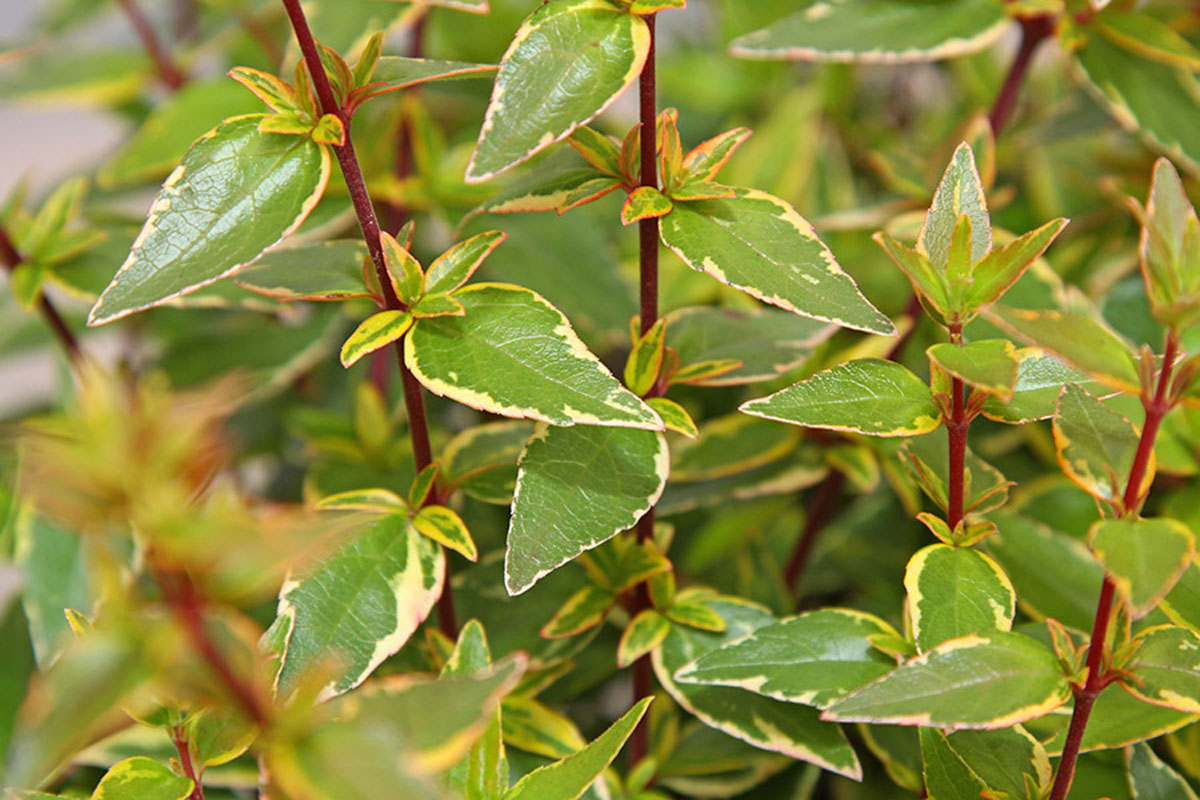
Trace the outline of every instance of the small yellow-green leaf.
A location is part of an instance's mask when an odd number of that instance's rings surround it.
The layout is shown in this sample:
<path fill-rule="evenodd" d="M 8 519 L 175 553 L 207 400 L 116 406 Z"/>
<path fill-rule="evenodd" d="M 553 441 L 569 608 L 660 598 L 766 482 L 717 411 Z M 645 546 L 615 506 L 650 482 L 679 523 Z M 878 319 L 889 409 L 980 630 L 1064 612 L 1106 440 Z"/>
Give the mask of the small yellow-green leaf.
<path fill-rule="evenodd" d="M 426 280 L 426 291 L 430 294 L 439 294 L 453 292 L 467 282 L 483 262 L 507 237 L 507 233 L 500 231 L 485 231 L 456 244 L 434 260 L 427 271 Z"/>
<path fill-rule="evenodd" d="M 320 144 L 332 146 L 342 146 L 345 142 L 346 133 L 345 126 L 341 118 L 333 114 L 324 114 L 312 129 L 311 135 L 314 141 Z"/>
<path fill-rule="evenodd" d="M 872 237 L 905 275 L 926 304 L 932 308 L 940 317 L 940 321 L 944 323 L 949 321 L 951 309 L 949 288 L 943 271 L 936 269 L 925 254 L 916 249 L 910 248 L 899 242 L 885 232 L 880 231 Z"/>
<path fill-rule="evenodd" d="M 653 388 L 658 379 L 663 359 L 666 323 L 665 319 L 660 319 L 646 333 L 637 340 L 627 360 L 624 372 L 626 386 L 635 394 L 643 397 Z"/>
<path fill-rule="evenodd" d="M 343 345 L 340 355 L 341 364 L 348 368 L 366 355 L 390 344 L 404 336 L 413 323 L 413 317 L 410 313 L 397 310 L 389 310 L 376 313 L 360 324 Z"/>
<path fill-rule="evenodd" d="M 465 309 L 461 302 L 449 295 L 441 294 L 434 295 L 430 294 L 422 297 L 420 301 L 410 308 L 411 315 L 417 319 L 450 316 L 465 316 Z"/>
<path fill-rule="evenodd" d="M 618 647 L 617 659 L 618 667 L 623 668 L 627 667 L 635 661 L 650 652 L 659 645 L 669 632 L 670 624 L 666 618 L 656 610 L 647 609 L 635 616 L 622 634 Z"/>
<path fill-rule="evenodd" d="M 672 375 L 669 382 L 673 384 L 718 385 L 722 378 L 738 370 L 744 366 L 744 362 L 736 359 L 712 359 L 693 363 L 681 368 Z"/>
<path fill-rule="evenodd" d="M 668 196 L 671 200 L 681 202 L 729 198 L 736 197 L 737 193 L 736 188 L 713 182 L 695 181 L 670 189 Z"/>
<path fill-rule="evenodd" d="M 640 186 L 629 195 L 622 208 L 621 217 L 623 225 L 629 225 L 642 219 L 657 218 L 664 216 L 671 212 L 673 205 L 670 199 L 662 194 L 658 189 L 650 186 Z"/>
<path fill-rule="evenodd" d="M 419 509 L 427 502 L 435 486 L 440 468 L 438 464 L 434 463 L 427 466 L 418 473 L 409 489 L 407 500 L 410 508 Z"/>
<path fill-rule="evenodd" d="M 102 779 L 92 795 L 92 800 L 187 800 L 195 785 L 191 779 L 177 775 L 164 765 L 150 758 L 139 756 L 123 760 L 112 766 Z"/>
<path fill-rule="evenodd" d="M 714 181 L 718 174 L 739 147 L 753 133 L 749 128 L 739 127 L 714 136 L 694 148 L 685 155 L 682 164 L 689 184 Z"/>
<path fill-rule="evenodd" d="M 1148 519 L 1117 519 L 1097 522 L 1089 532 L 1089 545 L 1116 583 L 1117 589 L 1129 602 L 1131 615 L 1136 619 L 1146 615 L 1167 595 L 1190 565 L 1195 551 L 1194 533 L 1182 522 L 1165 517 Z"/>
<path fill-rule="evenodd" d="M 983 259 L 992 248 L 992 234 L 986 199 L 971 147 L 965 141 L 958 146 L 942 178 L 918 236 L 917 249 L 928 257 L 935 269 L 948 270 L 951 244 L 961 217 L 966 216 L 969 222 L 969 261 L 973 263 Z"/>
<path fill-rule="evenodd" d="M 401 514 L 407 516 L 411 509 L 404 499 L 390 490 L 379 488 L 370 488 L 339 493 L 322 498 L 315 507 L 321 510 L 351 510 L 366 511 L 389 514 Z"/>
<path fill-rule="evenodd" d="M 407 305 L 413 305 L 424 295 L 425 276 L 420 264 L 394 237 L 385 232 L 380 235 L 387 269 L 393 289 L 400 300 Z"/>
<path fill-rule="evenodd" d="M 631 12 L 635 14 L 652 14 L 661 10 L 672 9 L 681 9 L 686 7 L 686 0 L 632 0 L 630 7 Z"/>
<path fill-rule="evenodd" d="M 620 178 L 619 147 L 613 139 L 587 126 L 582 126 L 574 130 L 567 142 L 590 164 L 608 175 Z"/>
<path fill-rule="evenodd" d="M 934 430 L 940 422 L 941 413 L 933 401 L 929 387 L 911 371 L 897 363 L 878 359 L 860 359 L 841 364 L 767 397 L 746 402 L 740 408 L 744 413 L 804 426 L 857 432 L 877 436 L 912 436 Z"/>
<path fill-rule="evenodd" d="M 264 71 L 248 67 L 235 67 L 228 72 L 229 76 L 247 88 L 275 111 L 282 113 L 290 112 L 294 114 L 302 110 L 299 96 L 292 87 L 277 77 Z"/>
<path fill-rule="evenodd" d="M 281 112 L 264 115 L 258 125 L 259 133 L 271 133 L 283 135 L 296 135 L 303 136 L 308 135 L 314 131 L 314 126 L 309 122 L 304 121 L 295 112 Z M 313 141 L 317 141 L 315 135 Z"/>
<path fill-rule="evenodd" d="M 601 623 L 616 600 L 614 594 L 606 588 L 589 584 L 573 594 L 539 632 L 543 638 L 557 638 L 575 635 Z"/>
<path fill-rule="evenodd" d="M 724 632 L 726 626 L 722 617 L 707 606 L 699 602 L 681 602 L 677 600 L 663 611 L 666 617 L 675 623 L 700 630 L 718 633 Z"/>
<path fill-rule="evenodd" d="M 952 376 L 1006 402 L 1011 400 L 1018 373 L 1019 365 L 1016 348 L 1010 341 L 1001 339 L 987 339 L 959 345 L 951 343 L 936 344 L 927 349 L 927 355 L 933 363 Z"/>
<path fill-rule="evenodd" d="M 477 548 L 465 524 L 454 511 L 443 506 L 426 506 L 420 510 L 412 520 L 413 527 L 423 535 L 459 553 L 469 560 L 475 562 L 478 558 Z"/>
<path fill-rule="evenodd" d="M 576 726 L 570 719 L 530 697 L 511 695 L 502 702 L 501 720 L 504 741 L 508 745 L 532 753 L 550 758 L 563 758 L 577 752 L 587 744 Z"/>
<path fill-rule="evenodd" d="M 967 309 L 972 311 L 996 301 L 1018 280 L 1028 267 L 1042 255 L 1068 222 L 1060 217 L 1000 247 L 994 249 L 974 266 L 971 281 L 964 298 Z"/>
<path fill-rule="evenodd" d="M 647 399 L 647 404 L 656 411 L 663 421 L 666 429 L 683 435 L 692 439 L 699 438 L 699 432 L 694 421 L 684 408 L 674 401 L 662 397 Z"/>

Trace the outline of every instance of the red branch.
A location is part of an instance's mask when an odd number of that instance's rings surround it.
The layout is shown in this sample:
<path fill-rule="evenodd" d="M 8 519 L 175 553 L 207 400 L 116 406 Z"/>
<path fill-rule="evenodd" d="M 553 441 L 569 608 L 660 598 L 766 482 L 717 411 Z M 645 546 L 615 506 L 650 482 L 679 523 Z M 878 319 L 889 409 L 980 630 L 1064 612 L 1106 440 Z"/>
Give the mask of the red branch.
<path fill-rule="evenodd" d="M 38 299 L 39 310 L 45 321 L 73 365 L 78 366 L 83 360 L 83 354 L 78 342 L 55 307 L 43 292 Z M 0 225 L 0 260 L 11 276 L 24 261 L 4 227 Z"/>
<path fill-rule="evenodd" d="M 160 80 L 172 91 L 178 90 L 185 82 L 184 76 L 174 63 L 146 16 L 133 0 L 118 0 L 121 6 L 147 52 L 154 61 Z"/>

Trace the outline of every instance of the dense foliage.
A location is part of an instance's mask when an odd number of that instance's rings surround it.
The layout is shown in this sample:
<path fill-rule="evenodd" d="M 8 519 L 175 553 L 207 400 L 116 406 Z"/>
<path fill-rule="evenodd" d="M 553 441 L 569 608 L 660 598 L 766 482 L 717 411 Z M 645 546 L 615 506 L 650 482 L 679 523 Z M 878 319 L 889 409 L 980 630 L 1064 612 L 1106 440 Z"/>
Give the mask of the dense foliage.
<path fill-rule="evenodd" d="M 12 409 L 0 465 L 0 785 L 8 798 L 351 800 L 382 797 L 517 800 L 717 798 L 1195 799 L 1200 780 L 1200 485 L 1200 222 L 1187 193 L 1200 169 L 1200 9 L 1184 0 L 302 0 L 44 0 L 35 37 L 7 48 L 0 99 L 84 103 L 126 120 L 131 133 L 116 153 L 37 199 L 19 188 L 0 210 L 0 258 L 6 269 L 0 370 L 31 350 L 55 348 L 62 388 L 40 408 Z M 137 34 L 144 50 L 78 46 L 111 16 Z"/>

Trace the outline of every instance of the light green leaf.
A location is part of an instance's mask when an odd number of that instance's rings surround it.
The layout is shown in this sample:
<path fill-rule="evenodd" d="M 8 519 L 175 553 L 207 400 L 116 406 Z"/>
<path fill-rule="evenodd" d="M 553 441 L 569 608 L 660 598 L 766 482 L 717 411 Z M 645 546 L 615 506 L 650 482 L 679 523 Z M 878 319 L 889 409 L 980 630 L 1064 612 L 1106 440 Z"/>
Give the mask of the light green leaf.
<path fill-rule="evenodd" d="M 628 429 L 585 426 L 562 428 L 540 425 L 522 455 L 508 534 L 505 585 L 512 596 L 528 590 L 544 575 L 636 524 L 661 496 L 669 469 L 669 455 L 664 437 L 660 433 Z"/>
<path fill-rule="evenodd" d="M 773 422 L 758 419 L 740 414 L 712 418 L 704 424 L 696 441 L 683 443 L 672 455 L 671 475 L 674 482 L 694 482 L 711 480 L 736 474 L 783 458 L 796 449 L 799 440 L 790 429 Z"/>
<path fill-rule="evenodd" d="M 879 634 L 899 636 L 891 626 L 872 615 L 847 609 L 825 608 L 759 628 L 750 634 L 709 652 L 676 672 L 675 679 L 683 683 L 737 687 L 782 701 L 825 708 L 842 697 L 891 671 L 896 662 L 872 646 L 868 637 Z"/>
<path fill-rule="evenodd" d="M 321 299 L 326 300 L 339 300 L 357 297 L 367 297 L 370 293 L 363 279 L 363 264 L 369 256 L 363 240 L 334 240 L 317 244 L 280 247 L 267 252 L 250 264 L 238 270 L 231 280 L 248 290 L 284 301 Z"/>
<path fill-rule="evenodd" d="M 412 520 L 413 527 L 423 535 L 457 552 L 469 560 L 475 562 L 478 558 L 478 551 L 469 531 L 460 517 L 452 510 L 443 506 L 424 506 Z"/>
<path fill-rule="evenodd" d="M 1141 644 L 1125 668 L 1134 679 L 1121 682 L 1123 687 L 1131 694 L 1147 703 L 1188 713 L 1200 714 L 1200 635 L 1187 628 L 1169 625 L 1151 627 L 1139 634 L 1135 641 Z"/>
<path fill-rule="evenodd" d="M 502 421 L 478 426 L 459 432 L 444 448 L 441 455 L 442 477 L 447 486 L 459 488 L 469 495 L 481 501 L 501 505 L 510 505 L 516 481 L 518 459 L 533 429 L 533 424 L 520 421 Z"/>
<path fill-rule="evenodd" d="M 1060 466 L 1071 480 L 1093 496 L 1107 502 L 1114 502 L 1122 496 L 1137 451 L 1139 434 L 1127 419 L 1111 410 L 1085 390 L 1074 384 L 1066 384 L 1060 396 L 1058 410 L 1053 422 L 1053 433 Z M 1138 493 L 1144 492 L 1153 480 L 1155 470 L 1153 456 Z"/>
<path fill-rule="evenodd" d="M 232 761 L 243 753 L 254 743 L 259 733 L 258 729 L 244 717 L 239 708 L 228 707 L 210 707 L 192 716 L 187 725 L 187 735 L 194 749 L 194 760 L 206 767 L 219 766 Z"/>
<path fill-rule="evenodd" d="M 413 316 L 419 319 L 446 316 L 465 316 L 465 309 L 461 303 L 453 297 L 448 295 L 428 295 L 423 298 L 410 309 Z"/>
<path fill-rule="evenodd" d="M 1096 21 L 1096 26 L 1108 39 L 1122 48 L 1145 58 L 1192 71 L 1200 70 L 1200 51 L 1168 24 L 1145 12 L 1119 11 L 1102 14 Z"/>
<path fill-rule="evenodd" d="M 697 426 L 685 409 L 677 403 L 664 397 L 648 398 L 647 403 L 662 419 L 667 430 L 675 432 L 695 440 L 700 436 Z"/>
<path fill-rule="evenodd" d="M 448 784 L 452 790 L 457 790 L 465 800 L 499 800 L 508 784 L 508 768 L 501 728 L 501 711 L 497 710 L 484 733 L 461 761 L 450 770 Z M 441 672 L 441 677 L 464 675 L 482 671 L 490 667 L 492 662 L 490 650 L 484 628 L 478 620 L 472 619 L 463 626 L 454 649 Z"/>
<path fill-rule="evenodd" d="M 19 710 L 28 693 L 30 681 L 37 671 L 34 643 L 31 636 L 33 626 L 28 620 L 18 596 L 21 589 L 21 575 L 9 566 L 0 567 L 0 647 L 4 648 L 4 668 L 0 675 L 0 781 L 4 778 L 4 757 L 12 743 L 12 736 Z"/>
<path fill-rule="evenodd" d="M 993 0 L 954 0 L 939 4 L 936 14 L 930 14 L 927 7 L 898 0 L 831 0 L 830 2 L 814 3 L 765 29 L 748 34 L 734 41 L 730 48 L 737 57 L 893 64 L 941 60 L 983 50 L 1002 34 L 1008 21 L 1001 4 Z"/>
<path fill-rule="evenodd" d="M 956 150 L 942 177 L 918 237 L 917 249 L 928 257 L 935 268 L 946 272 L 950 262 L 950 252 L 955 230 L 962 216 L 966 215 L 970 225 L 970 262 L 974 263 L 985 257 L 992 247 L 991 226 L 982 182 L 976 168 L 973 150 L 964 141 Z"/>
<path fill-rule="evenodd" d="M 619 384 L 575 334 L 565 316 L 537 293 L 514 286 L 499 284 L 473 284 L 454 295 L 467 308 L 465 317 L 440 317 L 418 321 L 405 340 L 405 361 L 424 386 L 434 393 L 476 408 L 505 416 L 536 419 L 558 425 L 608 425 L 660 430 L 663 424 L 649 407 Z"/>
<path fill-rule="evenodd" d="M 1200 561 L 1194 560 L 1177 583 L 1174 588 L 1162 602 L 1160 607 L 1171 621 L 1177 624 L 1187 626 L 1200 634 Z"/>
<path fill-rule="evenodd" d="M 110 105 L 126 102 L 138 96 L 153 78 L 153 62 L 145 53 L 133 48 L 101 50 L 47 47 L 21 59 L 0 78 L 0 98 Z"/>
<path fill-rule="evenodd" d="M 328 150 L 310 139 L 259 133 L 256 127 L 261 116 L 251 115 L 228 120 L 196 141 L 161 189 L 129 256 L 89 314 L 89 325 L 98 325 L 159 304 L 220 279 L 253 259 L 296 229 L 320 199 L 331 171 L 331 158 Z"/>
<path fill-rule="evenodd" d="M 39 666 L 43 669 L 48 667 L 72 636 L 64 615 L 64 609 L 71 608 L 89 610 L 92 603 L 89 588 L 89 562 L 83 540 L 79 534 L 63 529 L 32 513 L 23 513 L 16 519 L 15 532 L 14 564 L 21 570 L 23 586 L 22 603 L 28 623 L 28 634 Z M 13 676 L 20 674 L 16 655 L 18 651 L 14 644 Z M 17 699 L 24 697 L 23 690 Z"/>
<path fill-rule="evenodd" d="M 524 160 L 553 143 L 566 138 L 577 127 L 588 122 L 617 98 L 640 73 L 651 43 L 647 23 L 610 0 L 552 0 L 536 9 L 523 23 L 501 61 L 500 69 L 475 151 L 467 168 L 467 182 L 481 182 Z"/>
<path fill-rule="evenodd" d="M 1195 551 L 1195 536 L 1184 523 L 1168 518 L 1149 519 L 1117 519 L 1097 522 L 1090 530 L 1088 540 L 1092 550 L 1116 583 L 1117 589 L 1130 604 L 1131 615 L 1137 619 L 1151 612 L 1169 592 L 1191 564 Z"/>
<path fill-rule="evenodd" d="M 1174 167 L 1166 158 L 1156 160 L 1148 201 L 1144 209 L 1130 197 L 1128 204 L 1131 211 L 1138 217 L 1142 227 L 1139 250 L 1141 269 L 1152 312 L 1157 319 L 1181 329 L 1193 326 L 1200 311 L 1200 222 Z"/>
<path fill-rule="evenodd" d="M 691 267 L 768 303 L 811 318 L 873 333 L 892 334 L 895 326 L 862 296 L 852 278 L 845 273 L 810 225 L 786 202 L 765 192 L 741 188 L 733 198 L 682 203 L 660 221 L 662 241 Z"/>
<path fill-rule="evenodd" d="M 926 352 L 930 360 L 944 371 L 966 383 L 1005 401 L 1011 400 L 1018 375 L 1018 358 L 1016 349 L 1010 341 L 1001 339 L 988 339 L 967 343 L 961 346 L 951 343 L 942 343 L 931 346 Z"/>
<path fill-rule="evenodd" d="M 166 175 L 184 155 L 193 141 L 226 118 L 259 111 L 262 106 L 238 85 L 222 77 L 216 80 L 189 82 L 154 108 L 131 138 L 100 169 L 97 180 L 104 186 L 126 185 Z"/>
<path fill-rule="evenodd" d="M 818 321 L 772 308 L 765 308 L 749 311 L 710 307 L 696 307 L 676 310 L 667 316 L 671 346 L 678 353 L 682 364 L 689 365 L 707 361 L 730 359 L 742 362 L 739 367 L 702 382 L 711 386 L 753 383 L 774 378 L 803 363 L 811 354 L 814 348 L 830 336 L 837 328 Z"/>
<path fill-rule="evenodd" d="M 949 728 L 995 729 L 1043 716 L 1066 702 L 1071 696 L 1070 685 L 1062 674 L 1054 653 L 1032 638 L 1009 632 L 994 632 L 983 635 L 975 634 L 949 640 L 906 663 L 884 677 L 839 701 L 822 715 L 827 719 Z"/>
<path fill-rule="evenodd" d="M 612 138 L 592 128 L 586 126 L 582 126 L 575 129 L 568 140 L 569 144 L 591 165 L 605 174 L 616 178 L 620 178 L 619 145 Z"/>
<path fill-rule="evenodd" d="M 498 214 L 523 212 L 530 213 L 557 210 L 561 215 L 571 206 L 579 205 L 582 198 L 597 199 L 620 185 L 618 180 L 604 175 L 591 167 L 581 167 L 575 162 L 568 166 L 562 166 L 550 155 L 531 176 L 517 181 L 507 188 L 500 191 L 476 209 L 473 214 L 485 211 Z"/>
<path fill-rule="evenodd" d="M 228 76 L 251 92 L 274 111 L 293 116 L 303 110 L 300 96 L 295 89 L 274 75 L 259 69 L 247 67 L 236 67 L 227 72 Z"/>
<path fill-rule="evenodd" d="M 573 636 L 600 624 L 616 602 L 616 596 L 610 589 L 589 583 L 570 596 L 567 600 L 554 614 L 541 630 L 540 635 L 544 638 L 559 638 Z"/>
<path fill-rule="evenodd" d="M 739 127 L 719 134 L 701 143 L 686 154 L 683 159 L 682 167 L 687 177 L 687 184 L 704 183 L 714 181 L 721 170 L 740 146 L 753 133 L 749 128 Z"/>
<path fill-rule="evenodd" d="M 401 648 L 430 611 L 440 595 L 444 573 L 444 555 L 440 547 L 412 530 L 407 519 L 387 515 L 373 522 L 357 537 L 311 572 L 288 581 L 281 589 L 276 625 L 287 631 L 282 667 L 276 679 L 276 691 L 284 698 L 304 675 L 312 669 L 332 669 L 329 682 L 321 691 L 324 698 L 339 694 L 360 684 L 381 662 Z"/>
<path fill-rule="evenodd" d="M 338 493 L 322 498 L 315 507 L 322 510 L 352 510 L 391 514 L 409 515 L 410 509 L 408 503 L 401 497 L 390 490 L 379 488 L 371 488 Z"/>
<path fill-rule="evenodd" d="M 860 359 L 841 364 L 767 397 L 746 402 L 739 409 L 744 413 L 804 426 L 856 432 L 877 436 L 912 436 L 934 430 L 940 422 L 941 413 L 933 401 L 929 387 L 918 377 L 900 364 L 879 359 Z"/>
<path fill-rule="evenodd" d="M 1197 800 L 1197 795 L 1185 778 L 1158 757 L 1150 746 L 1144 743 L 1138 743 L 1126 752 L 1126 758 L 1130 787 L 1134 800 Z"/>
<path fill-rule="evenodd" d="M 1067 223 L 1067 219 L 1056 219 L 993 250 L 973 267 L 971 284 L 967 289 L 964 300 L 967 307 L 973 310 L 996 301 L 1018 280 L 1028 267 L 1042 255 Z"/>
<path fill-rule="evenodd" d="M 382 57 L 378 61 L 371 79 L 373 84 L 384 84 L 380 86 L 375 86 L 370 90 L 369 97 L 429 82 L 479 78 L 487 78 L 499 68 L 495 65 L 419 58 L 397 57 Z"/>
<path fill-rule="evenodd" d="M 1106 384 L 1123 391 L 1135 393 L 1140 392 L 1138 373 L 1133 353 L 1126 343 L 1107 327 L 1090 317 L 1077 313 L 1054 311 L 1036 311 L 997 306 L 988 313 L 988 319 L 1031 344 L 1041 347 Z"/>
<path fill-rule="evenodd" d="M 191 779 L 177 775 L 164 765 L 150 758 L 138 756 L 121 761 L 111 767 L 97 786 L 91 800 L 187 800 L 195 785 Z"/>
<path fill-rule="evenodd" d="M 404 336 L 414 323 L 413 315 L 407 312 L 396 310 L 385 310 L 374 314 L 359 325 L 342 346 L 340 354 L 340 361 L 347 369 L 363 357 L 392 343 Z"/>
<path fill-rule="evenodd" d="M 507 234 L 501 231 L 489 231 L 475 235 L 458 243 L 435 259 L 428 269 L 426 277 L 426 291 L 430 294 L 438 294 L 452 292 L 467 282 L 491 252 L 507 238 Z"/>
<path fill-rule="evenodd" d="M 587 788 L 612 762 L 645 713 L 652 698 L 644 698 L 595 740 L 578 752 L 526 775 L 504 795 L 504 800 L 541 800 L 552 797 L 558 800 L 576 800 Z"/>
<path fill-rule="evenodd" d="M 936 269 L 925 254 L 898 241 L 882 230 L 872 237 L 907 278 L 925 303 L 929 306 L 941 317 L 940 322 L 948 323 L 951 313 L 950 289 L 943 270 Z"/>
<path fill-rule="evenodd" d="M 707 602 L 726 622 L 725 633 L 713 633 L 675 625 L 652 657 L 656 675 L 663 688 L 685 709 L 709 726 L 760 748 L 819 765 L 823 768 L 854 779 L 861 779 L 861 766 L 856 755 L 838 726 L 821 722 L 816 710 L 772 699 L 736 688 L 687 684 L 676 681 L 674 675 L 686 666 L 725 644 L 741 639 L 777 621 L 765 610 L 739 598 L 721 597 Z"/>
<path fill-rule="evenodd" d="M 389 278 L 396 296 L 406 305 L 415 304 L 424 294 L 425 277 L 422 268 L 413 255 L 390 234 L 383 232 L 381 236 L 382 249 Z"/>
<path fill-rule="evenodd" d="M 514 695 L 505 699 L 502 708 L 502 721 L 503 737 L 506 744 L 522 750 L 555 759 L 567 757 L 585 747 L 587 743 L 575 724 L 568 718 L 530 697 Z"/>
<path fill-rule="evenodd" d="M 1011 424 L 1021 424 L 1050 418 L 1054 415 L 1063 385 L 1067 383 L 1090 384 L 1088 375 L 1070 366 L 1039 348 L 1023 348 L 1016 351 L 1018 365 L 1016 381 L 1013 385 L 1011 399 L 1003 401 L 994 396 L 988 397 L 980 412 L 990 420 Z"/>
<path fill-rule="evenodd" d="M 1051 777 L 1051 765 L 1045 749 L 1038 740 L 1020 726 L 991 731 L 961 730 L 947 734 L 936 729 L 921 728 L 920 737 L 926 787 L 930 800 L 975 800 L 985 791 L 1004 794 L 999 796 L 1031 799 L 1041 796 L 1040 790 L 1048 789 Z M 1030 783 L 1040 791 L 1036 795 L 1029 795 Z"/>
<path fill-rule="evenodd" d="M 900 451 L 905 467 L 924 492 L 944 511 L 948 506 L 948 485 L 949 475 L 948 436 L 945 428 L 941 427 L 931 433 L 905 440 Z M 1008 495 L 1007 489 L 1011 484 L 999 470 L 978 456 L 968 447 L 964 464 L 967 469 L 964 504 L 965 511 L 981 514 L 1002 506 Z"/>
<path fill-rule="evenodd" d="M 994 630 L 1010 631 L 1015 611 L 1016 596 L 1012 585 L 1002 568 L 988 556 L 968 548 L 957 548 L 942 544 L 934 544 L 919 550 L 908 563 L 904 580 L 909 618 L 919 651 L 925 652 L 947 640 L 977 633 L 987 634 Z"/>
<path fill-rule="evenodd" d="M 666 324 L 665 320 L 660 319 L 642 336 L 636 341 L 626 363 L 624 374 L 625 383 L 635 395 L 644 396 L 653 388 L 658 379 L 663 360 Z"/>
<path fill-rule="evenodd" d="M 701 602 L 677 601 L 665 605 L 663 612 L 671 622 L 700 630 L 719 633 L 725 630 L 724 620 L 717 613 Z M 674 573 L 663 573 L 664 577 Z"/>
<path fill-rule="evenodd" d="M 1192 72 L 1140 57 L 1101 36 L 1088 36 L 1086 44 L 1075 54 L 1087 80 L 1085 85 L 1123 128 L 1137 133 L 1152 146 L 1163 151 L 1182 167 L 1195 174 L 1200 167 L 1200 130 L 1189 121 L 1200 102 L 1200 94 Z"/>
<path fill-rule="evenodd" d="M 635 616 L 624 631 L 618 644 L 617 661 L 618 667 L 625 668 L 660 645 L 670 631 L 670 622 L 658 611 L 648 608 Z"/>

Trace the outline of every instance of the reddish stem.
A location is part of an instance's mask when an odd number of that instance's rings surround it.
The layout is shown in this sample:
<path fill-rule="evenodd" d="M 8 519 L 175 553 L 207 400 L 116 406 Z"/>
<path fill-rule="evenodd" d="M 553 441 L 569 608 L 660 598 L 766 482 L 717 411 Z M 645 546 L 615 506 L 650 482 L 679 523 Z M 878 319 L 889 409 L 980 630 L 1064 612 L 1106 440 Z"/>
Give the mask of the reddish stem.
<path fill-rule="evenodd" d="M 948 434 L 949 448 L 947 516 L 947 523 L 952 531 L 964 517 L 965 471 L 965 460 L 969 422 L 965 412 L 964 400 L 965 390 L 963 382 L 957 378 L 953 378 L 951 384 L 951 416 L 945 422 Z"/>
<path fill-rule="evenodd" d="M 784 583 L 791 589 L 793 596 L 798 597 L 800 581 L 819 535 L 833 516 L 845 482 L 845 474 L 834 469 L 815 492 L 800 539 L 783 574 Z"/>
<path fill-rule="evenodd" d="M 176 66 L 146 16 L 133 0 L 118 0 L 121 6 L 147 52 L 154 61 L 160 80 L 172 91 L 178 90 L 185 82 L 184 76 Z"/>
<path fill-rule="evenodd" d="M 639 97 L 641 132 L 640 185 L 658 188 L 656 127 L 657 109 L 656 63 L 656 15 L 643 16 L 649 29 L 650 47 L 639 79 Z M 658 321 L 658 280 L 659 222 L 656 217 L 639 221 L 640 299 L 640 329 L 644 336 Z M 653 693 L 653 675 L 649 655 L 636 660 L 632 667 L 633 699 L 635 703 Z M 639 722 L 630 739 L 630 764 L 635 765 L 647 757 L 649 750 L 649 726 L 644 718 Z M 652 541 L 654 532 L 655 514 L 653 507 L 639 520 L 636 531 L 639 542 Z M 647 584 L 643 583 L 635 589 L 635 607 L 631 616 L 653 607 Z"/>
<path fill-rule="evenodd" d="M 1034 54 L 1041 44 L 1055 33 L 1057 22 L 1055 15 L 1042 15 L 1021 19 L 1022 37 L 1021 44 L 995 102 L 990 117 L 993 132 L 998 135 L 1008 122 L 1015 108 L 1020 89 Z"/>
<path fill-rule="evenodd" d="M 41 315 L 73 365 L 78 366 L 83 362 L 83 354 L 78 342 L 55 307 L 43 292 L 38 299 L 38 305 Z M 4 227 L 0 224 L 0 260 L 11 276 L 23 260 Z"/>
<path fill-rule="evenodd" d="M 350 135 L 351 117 L 339 104 L 323 67 L 317 45 L 298 0 L 282 0 L 310 73 L 323 113 L 336 115 L 343 121 L 346 131 L 345 144 L 334 147 L 367 247 L 376 271 L 386 308 L 390 310 L 405 310 L 405 306 L 396 295 L 389 277 L 382 246 L 380 227 Z M 399 368 L 412 441 L 414 461 L 418 473 L 432 463 L 432 454 L 421 386 L 405 364 L 402 340 L 398 340 L 394 347 Z M 441 602 L 449 607 L 439 611 L 440 625 L 448 637 L 457 638 L 457 627 L 454 623 L 453 601 L 446 598 L 452 590 L 447 574 Z"/>
<path fill-rule="evenodd" d="M 185 776 L 193 781 L 194 788 L 187 800 L 205 800 L 201 781 L 194 768 L 190 751 L 190 744 L 179 726 L 172 729 L 172 740 L 177 752 L 181 768 Z"/>
<path fill-rule="evenodd" d="M 269 726 L 270 714 L 254 686 L 237 674 L 210 636 L 203 619 L 204 602 L 189 576 L 182 572 L 171 573 L 160 568 L 154 572 L 165 602 L 186 631 L 193 646 L 249 719 L 262 730 Z"/>
<path fill-rule="evenodd" d="M 1087 675 L 1084 685 L 1074 689 L 1075 707 L 1049 800 L 1065 800 L 1072 783 L 1082 740 L 1092 708 L 1099 694 L 1112 682 L 1113 676 L 1103 668 L 1103 659 L 1115 594 L 1115 582 L 1106 574 L 1099 598 L 1088 650 Z M 1173 330 L 1167 337 L 1158 383 L 1153 396 L 1144 390 L 1142 400 L 1145 413 L 1145 420 L 1122 500 L 1123 514 L 1135 517 L 1145 496 L 1141 489 L 1151 458 L 1157 433 L 1163 419 L 1172 408 L 1172 399 L 1167 395 L 1179 343 Z"/>

